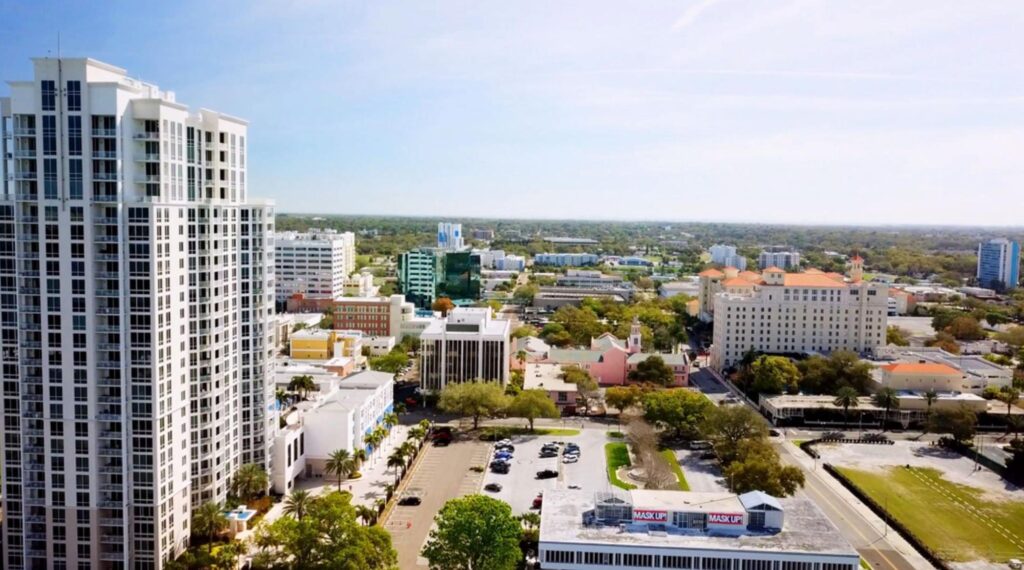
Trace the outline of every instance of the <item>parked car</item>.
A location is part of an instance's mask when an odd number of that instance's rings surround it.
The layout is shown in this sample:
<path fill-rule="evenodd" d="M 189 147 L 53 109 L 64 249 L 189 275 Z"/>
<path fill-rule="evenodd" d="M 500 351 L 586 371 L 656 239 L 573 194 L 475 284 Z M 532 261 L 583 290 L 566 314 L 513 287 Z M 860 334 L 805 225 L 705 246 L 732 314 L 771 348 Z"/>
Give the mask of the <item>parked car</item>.
<path fill-rule="evenodd" d="M 689 449 L 694 450 L 706 450 L 712 448 L 712 444 L 707 441 L 692 441 L 689 445 Z"/>
<path fill-rule="evenodd" d="M 781 434 L 778 430 L 772 429 L 769 430 L 769 435 L 772 437 L 777 437 L 781 436 Z"/>
<path fill-rule="evenodd" d="M 402 496 L 398 502 L 399 505 L 404 506 L 417 506 L 421 504 L 421 497 L 416 493 L 412 492 L 408 492 Z"/>
<path fill-rule="evenodd" d="M 512 459 L 513 455 L 510 453 L 503 451 L 499 451 L 494 454 L 494 458 L 499 459 Z"/>
<path fill-rule="evenodd" d="M 502 486 L 497 483 L 490 483 L 484 486 L 484 490 L 491 492 L 499 492 L 502 490 Z"/>
<path fill-rule="evenodd" d="M 542 450 L 539 455 L 540 458 L 550 458 L 557 457 L 558 455 L 557 451 L 549 450 Z"/>
<path fill-rule="evenodd" d="M 495 445 L 495 450 L 504 451 L 510 452 L 510 453 L 515 451 L 515 447 L 511 444 L 500 444 L 500 443 Z"/>
<path fill-rule="evenodd" d="M 717 454 L 712 450 L 709 450 L 702 452 L 699 457 L 703 460 L 713 459 L 717 459 Z"/>
<path fill-rule="evenodd" d="M 558 472 L 556 470 L 548 469 L 547 469 L 536 472 L 536 479 L 542 479 L 555 478 L 558 476 Z"/>
<path fill-rule="evenodd" d="M 563 457 L 562 462 L 567 464 L 571 463 L 575 463 L 579 460 L 579 456 L 577 455 L 567 455 Z"/>
<path fill-rule="evenodd" d="M 490 465 L 492 473 L 501 474 L 508 474 L 510 470 L 510 465 L 507 463 L 499 462 L 495 462 Z"/>

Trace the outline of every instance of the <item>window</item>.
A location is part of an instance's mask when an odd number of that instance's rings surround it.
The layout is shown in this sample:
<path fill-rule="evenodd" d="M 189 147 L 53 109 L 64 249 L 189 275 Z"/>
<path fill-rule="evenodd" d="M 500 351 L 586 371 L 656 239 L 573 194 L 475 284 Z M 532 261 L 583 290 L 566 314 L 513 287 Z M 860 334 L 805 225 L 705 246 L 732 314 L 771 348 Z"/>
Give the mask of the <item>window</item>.
<path fill-rule="evenodd" d="M 52 115 L 43 116 L 43 147 L 44 155 L 52 156 L 56 154 L 56 117 Z"/>
<path fill-rule="evenodd" d="M 69 159 L 69 199 L 83 199 L 83 188 L 82 161 L 79 159 Z"/>
<path fill-rule="evenodd" d="M 41 93 L 42 99 L 41 103 L 43 111 L 51 111 L 55 110 L 56 102 L 56 89 L 55 82 L 51 80 L 43 80 L 41 83 Z"/>
<path fill-rule="evenodd" d="M 81 82 L 76 80 L 69 80 L 67 83 L 67 107 L 69 111 L 81 111 Z"/>
<path fill-rule="evenodd" d="M 80 156 L 82 153 L 82 136 L 81 115 L 68 116 L 68 153 L 73 156 Z"/>

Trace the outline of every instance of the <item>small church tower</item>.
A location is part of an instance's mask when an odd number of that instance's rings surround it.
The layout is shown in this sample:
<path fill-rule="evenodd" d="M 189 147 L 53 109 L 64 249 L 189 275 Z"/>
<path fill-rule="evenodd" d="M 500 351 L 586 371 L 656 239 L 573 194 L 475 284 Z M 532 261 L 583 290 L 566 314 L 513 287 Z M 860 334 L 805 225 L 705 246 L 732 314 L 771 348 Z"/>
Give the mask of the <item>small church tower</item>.
<path fill-rule="evenodd" d="M 641 326 L 638 319 L 635 315 L 631 325 L 629 338 L 627 340 L 627 351 L 632 354 L 641 352 L 642 347 L 641 338 Z"/>
<path fill-rule="evenodd" d="M 858 282 L 862 281 L 863 275 L 863 264 L 864 260 L 856 253 L 851 260 L 850 269 L 850 277 L 853 282 Z"/>

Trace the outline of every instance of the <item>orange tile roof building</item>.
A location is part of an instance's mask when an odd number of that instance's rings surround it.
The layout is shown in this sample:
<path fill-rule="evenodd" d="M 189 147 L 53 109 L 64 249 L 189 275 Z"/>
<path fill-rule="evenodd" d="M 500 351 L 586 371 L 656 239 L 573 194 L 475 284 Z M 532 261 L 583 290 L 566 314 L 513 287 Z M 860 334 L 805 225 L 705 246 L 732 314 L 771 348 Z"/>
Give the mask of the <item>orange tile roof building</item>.
<path fill-rule="evenodd" d="M 712 367 L 721 370 L 734 366 L 748 350 L 770 353 L 826 354 L 839 350 L 849 350 L 862 354 L 873 354 L 876 349 L 885 346 L 888 302 L 888 286 L 883 283 L 869 283 L 861 280 L 862 260 L 851 263 L 849 278 L 840 274 L 811 270 L 800 273 L 788 273 L 776 267 L 770 267 L 760 274 L 748 272 L 701 273 L 700 300 L 701 318 L 713 321 Z"/>

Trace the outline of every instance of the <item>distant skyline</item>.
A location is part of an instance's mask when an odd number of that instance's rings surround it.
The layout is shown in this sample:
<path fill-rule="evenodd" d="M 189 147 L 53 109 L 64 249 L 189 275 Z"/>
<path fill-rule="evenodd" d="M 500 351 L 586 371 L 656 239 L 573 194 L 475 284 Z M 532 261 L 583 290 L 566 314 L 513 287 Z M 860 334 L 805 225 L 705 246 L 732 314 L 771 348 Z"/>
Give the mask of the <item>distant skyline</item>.
<path fill-rule="evenodd" d="M 1023 226 L 1024 131 L 1024 6 L 1021 2 L 710 0 L 629 4 L 607 2 L 425 3 L 403 2 L 341 3 L 326 0 L 145 3 L 118 1 L 97 3 L 0 0 L 0 80 L 31 79 L 31 57 L 55 56 L 58 31 L 64 57 L 92 57 L 127 69 L 130 75 L 175 92 L 180 103 L 206 107 L 250 120 L 250 192 L 277 200 L 278 212 L 443 217 L 696 221 L 833 225 Z"/>

